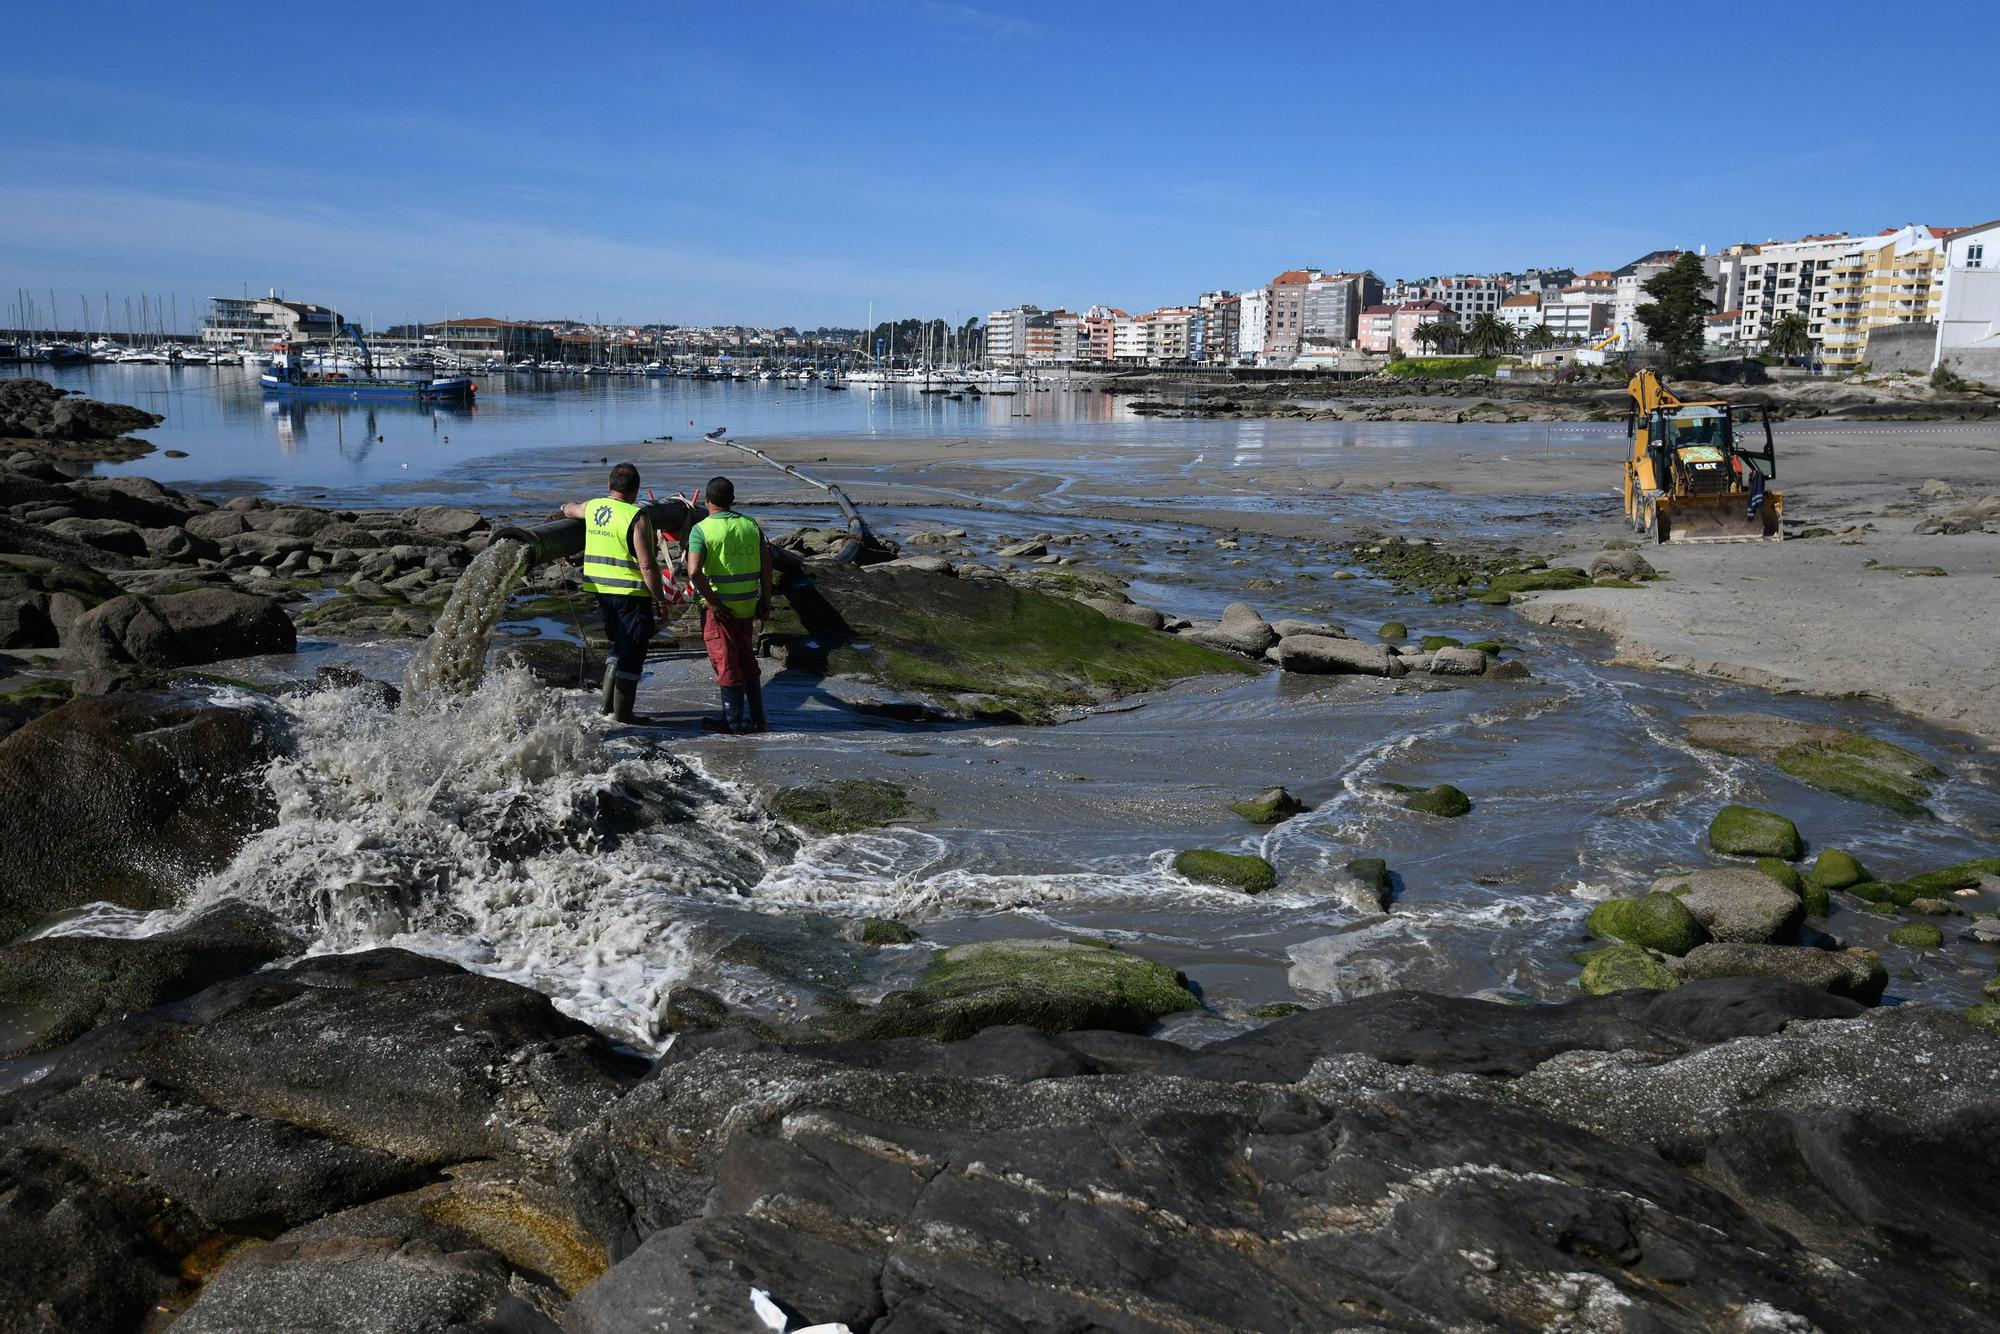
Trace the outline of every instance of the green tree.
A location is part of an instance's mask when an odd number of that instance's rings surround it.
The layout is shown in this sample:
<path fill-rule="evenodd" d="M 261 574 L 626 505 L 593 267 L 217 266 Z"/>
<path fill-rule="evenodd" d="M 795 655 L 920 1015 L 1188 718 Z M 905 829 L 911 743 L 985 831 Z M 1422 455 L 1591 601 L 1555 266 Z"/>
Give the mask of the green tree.
<path fill-rule="evenodd" d="M 1475 318 L 1466 333 L 1466 345 L 1475 356 L 1488 357 L 1511 350 L 1515 342 L 1515 330 L 1491 313 L 1482 313 Z"/>
<path fill-rule="evenodd" d="M 1439 321 L 1428 321 L 1418 325 L 1411 331 L 1414 340 L 1428 352 L 1441 348 L 1448 335 L 1447 327 Z"/>
<path fill-rule="evenodd" d="M 1663 352 L 1666 372 L 1671 376 L 1689 375 L 1700 368 L 1706 345 L 1706 317 L 1716 309 L 1711 293 L 1713 285 L 1699 256 L 1684 252 L 1674 264 L 1642 285 L 1642 290 L 1654 300 L 1637 308 L 1635 315 L 1645 329 L 1646 338 Z"/>
<path fill-rule="evenodd" d="M 1531 346 L 1544 349 L 1552 347 L 1557 339 L 1554 330 L 1545 322 L 1541 322 L 1532 327 L 1528 332 L 1528 338 Z"/>
<path fill-rule="evenodd" d="M 1811 349 L 1808 321 L 1796 312 L 1783 315 L 1774 322 L 1765 350 L 1770 354 L 1789 362 L 1807 355 Z"/>

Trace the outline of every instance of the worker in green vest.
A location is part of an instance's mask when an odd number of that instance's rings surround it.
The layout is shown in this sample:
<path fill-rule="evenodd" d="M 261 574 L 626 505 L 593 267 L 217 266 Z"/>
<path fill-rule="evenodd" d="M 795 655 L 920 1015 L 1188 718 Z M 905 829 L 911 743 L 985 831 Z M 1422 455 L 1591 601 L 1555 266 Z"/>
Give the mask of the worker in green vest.
<path fill-rule="evenodd" d="M 597 596 L 611 650 L 603 681 L 602 711 L 625 723 L 637 722 L 633 709 L 647 649 L 667 606 L 652 524 L 639 504 L 640 474 L 632 463 L 620 463 L 610 471 L 608 495 L 585 502 L 566 502 L 561 513 L 584 522 L 583 587 Z"/>
<path fill-rule="evenodd" d="M 754 623 L 769 616 L 772 572 L 769 550 L 757 522 L 733 511 L 734 487 L 728 477 L 712 477 L 701 496 L 709 514 L 691 529 L 686 545 L 688 575 L 703 605 L 703 639 L 722 695 L 723 719 L 704 719 L 704 729 L 725 734 L 765 731 L 767 726 L 761 689 L 761 670 L 755 654 Z"/>

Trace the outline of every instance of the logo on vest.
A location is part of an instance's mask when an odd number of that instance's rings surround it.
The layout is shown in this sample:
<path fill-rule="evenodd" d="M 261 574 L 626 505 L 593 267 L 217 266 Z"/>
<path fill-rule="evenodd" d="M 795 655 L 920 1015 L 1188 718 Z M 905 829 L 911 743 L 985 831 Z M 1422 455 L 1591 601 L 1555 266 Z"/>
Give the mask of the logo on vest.
<path fill-rule="evenodd" d="M 608 505 L 600 505 L 593 511 L 593 520 L 595 525 L 601 528 L 607 526 L 613 518 L 613 509 Z"/>

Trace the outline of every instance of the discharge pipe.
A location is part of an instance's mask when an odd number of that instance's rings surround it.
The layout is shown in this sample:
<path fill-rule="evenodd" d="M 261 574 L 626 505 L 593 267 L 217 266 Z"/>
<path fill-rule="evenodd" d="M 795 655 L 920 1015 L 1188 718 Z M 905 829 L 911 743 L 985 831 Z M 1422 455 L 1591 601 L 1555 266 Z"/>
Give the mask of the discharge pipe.
<path fill-rule="evenodd" d="M 756 448 L 727 438 L 723 427 L 705 434 L 704 441 L 738 450 L 795 479 L 828 494 L 846 521 L 847 540 L 832 558 L 837 563 L 855 563 L 872 538 L 866 523 L 842 488 L 810 477 Z M 581 555 L 584 544 L 584 525 L 580 519 L 560 518 L 536 524 L 512 525 L 497 531 L 496 539 L 510 539 L 524 544 L 529 565 Z M 668 500 L 641 506 L 657 531 L 684 545 L 689 530 L 698 519 L 686 501 Z"/>

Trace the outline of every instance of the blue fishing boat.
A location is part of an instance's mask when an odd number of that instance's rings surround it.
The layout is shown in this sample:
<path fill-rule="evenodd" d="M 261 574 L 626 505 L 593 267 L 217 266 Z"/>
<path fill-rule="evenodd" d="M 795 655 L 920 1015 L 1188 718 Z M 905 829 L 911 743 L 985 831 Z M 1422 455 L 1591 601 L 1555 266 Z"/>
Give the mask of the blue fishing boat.
<path fill-rule="evenodd" d="M 363 374 L 357 376 L 335 369 L 309 370 L 304 364 L 302 346 L 289 341 L 273 345 L 271 365 L 259 376 L 264 393 L 276 396 L 322 399 L 469 402 L 477 390 L 472 378 L 461 376 L 400 380 L 375 376 L 370 352 L 355 326 L 345 324 L 340 332 L 352 338 L 362 353 Z"/>

